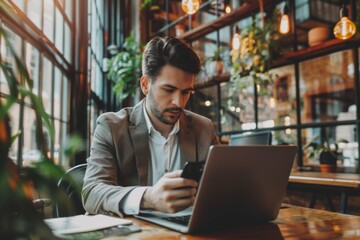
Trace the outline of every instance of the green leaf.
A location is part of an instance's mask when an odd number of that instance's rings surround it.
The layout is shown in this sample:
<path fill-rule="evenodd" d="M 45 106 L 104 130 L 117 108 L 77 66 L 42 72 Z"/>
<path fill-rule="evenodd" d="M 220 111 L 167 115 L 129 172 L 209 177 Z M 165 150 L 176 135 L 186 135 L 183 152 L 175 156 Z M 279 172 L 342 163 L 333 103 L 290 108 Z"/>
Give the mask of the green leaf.
<path fill-rule="evenodd" d="M 20 131 L 18 131 L 15 135 L 11 136 L 10 142 L 10 146 L 11 145 L 14 143 L 18 136 L 19 136 L 23 133 Z"/>

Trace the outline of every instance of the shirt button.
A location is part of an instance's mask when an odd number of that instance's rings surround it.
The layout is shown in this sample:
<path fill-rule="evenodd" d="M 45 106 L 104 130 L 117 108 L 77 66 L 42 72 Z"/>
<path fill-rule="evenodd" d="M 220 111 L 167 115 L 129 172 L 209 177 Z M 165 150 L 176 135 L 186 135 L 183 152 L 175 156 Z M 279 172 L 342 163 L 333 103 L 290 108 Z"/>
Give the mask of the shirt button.
<path fill-rule="evenodd" d="M 166 173 L 170 170 L 167 169 L 165 169 L 165 173 Z"/>

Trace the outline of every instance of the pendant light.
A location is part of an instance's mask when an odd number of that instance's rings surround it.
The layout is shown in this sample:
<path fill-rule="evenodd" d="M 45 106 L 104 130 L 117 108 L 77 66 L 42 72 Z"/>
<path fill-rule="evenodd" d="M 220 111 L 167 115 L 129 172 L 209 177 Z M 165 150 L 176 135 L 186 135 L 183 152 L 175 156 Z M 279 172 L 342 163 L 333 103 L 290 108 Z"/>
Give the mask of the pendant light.
<path fill-rule="evenodd" d="M 233 29 L 232 47 L 233 50 L 238 50 L 240 49 L 241 39 L 240 34 L 240 30 L 238 26 L 236 24 Z"/>
<path fill-rule="evenodd" d="M 196 13 L 198 10 L 200 6 L 201 1 L 199 0 L 182 0 L 182 4 L 181 5 L 184 12 L 191 15 L 192 14 Z"/>
<path fill-rule="evenodd" d="M 333 30 L 335 37 L 343 40 L 351 38 L 355 33 L 356 31 L 356 27 L 354 23 L 348 18 L 348 12 L 345 3 L 345 1 L 341 8 L 340 13 L 340 20 L 335 26 Z"/>
<path fill-rule="evenodd" d="M 230 0 L 226 0 L 224 1 L 225 13 L 227 14 L 231 12 L 232 10 L 231 3 L 230 5 Z"/>
<path fill-rule="evenodd" d="M 281 34 L 285 34 L 289 33 L 290 29 L 290 22 L 288 12 L 289 12 L 288 7 L 286 2 L 283 9 L 283 13 L 281 18 L 279 31 Z"/>

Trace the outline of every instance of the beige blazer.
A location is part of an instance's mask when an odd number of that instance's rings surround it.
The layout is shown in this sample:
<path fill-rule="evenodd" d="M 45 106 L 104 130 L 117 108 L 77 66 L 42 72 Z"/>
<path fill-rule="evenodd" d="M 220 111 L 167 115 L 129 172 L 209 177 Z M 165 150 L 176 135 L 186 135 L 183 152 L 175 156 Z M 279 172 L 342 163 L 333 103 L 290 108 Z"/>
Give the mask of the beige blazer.
<path fill-rule="evenodd" d="M 148 186 L 150 181 L 151 161 L 149 146 L 148 131 L 143 111 L 144 100 L 131 108 L 125 108 L 116 113 L 112 112 L 101 114 L 97 120 L 97 124 L 92 141 L 90 156 L 87 160 L 88 165 L 84 179 L 84 183 L 82 191 L 82 198 L 84 207 L 86 211 L 92 214 L 98 213 L 122 215 L 119 205 L 120 201 L 136 186 Z M 184 110 L 180 117 L 180 129 L 178 133 L 181 161 L 182 168 L 186 161 L 205 161 L 209 146 L 220 144 L 211 120 L 197 114 Z"/>

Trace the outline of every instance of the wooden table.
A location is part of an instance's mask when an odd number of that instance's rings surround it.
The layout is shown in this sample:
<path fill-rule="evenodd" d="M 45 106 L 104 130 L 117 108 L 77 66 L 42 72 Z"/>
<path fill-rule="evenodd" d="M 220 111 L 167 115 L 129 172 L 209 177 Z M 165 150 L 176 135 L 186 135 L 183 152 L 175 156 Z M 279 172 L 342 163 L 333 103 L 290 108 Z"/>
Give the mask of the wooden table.
<path fill-rule="evenodd" d="M 190 240 L 213 239 L 269 239 L 273 240 L 280 239 L 341 239 L 345 238 L 360 239 L 360 216 L 355 216 L 314 209 L 285 205 L 280 211 L 277 219 L 273 222 L 256 225 L 245 226 L 239 225 L 229 230 L 215 231 L 208 231 L 204 233 L 194 235 L 192 234 L 183 234 L 137 219 L 131 218 L 135 223 L 141 227 L 142 231 L 138 233 L 134 233 L 123 237 L 112 237 L 106 239 L 165 239 Z"/>
<path fill-rule="evenodd" d="M 310 172 L 292 172 L 289 178 L 288 190 L 293 190 L 308 191 L 313 192 L 313 196 L 310 202 L 309 207 L 314 207 L 316 199 L 317 193 L 324 193 L 327 197 L 328 203 L 331 210 L 333 210 L 332 202 L 329 195 L 336 194 L 340 195 L 340 212 L 346 213 L 347 209 L 347 200 L 349 195 L 360 195 L 360 174 L 338 173 L 332 173 Z"/>

